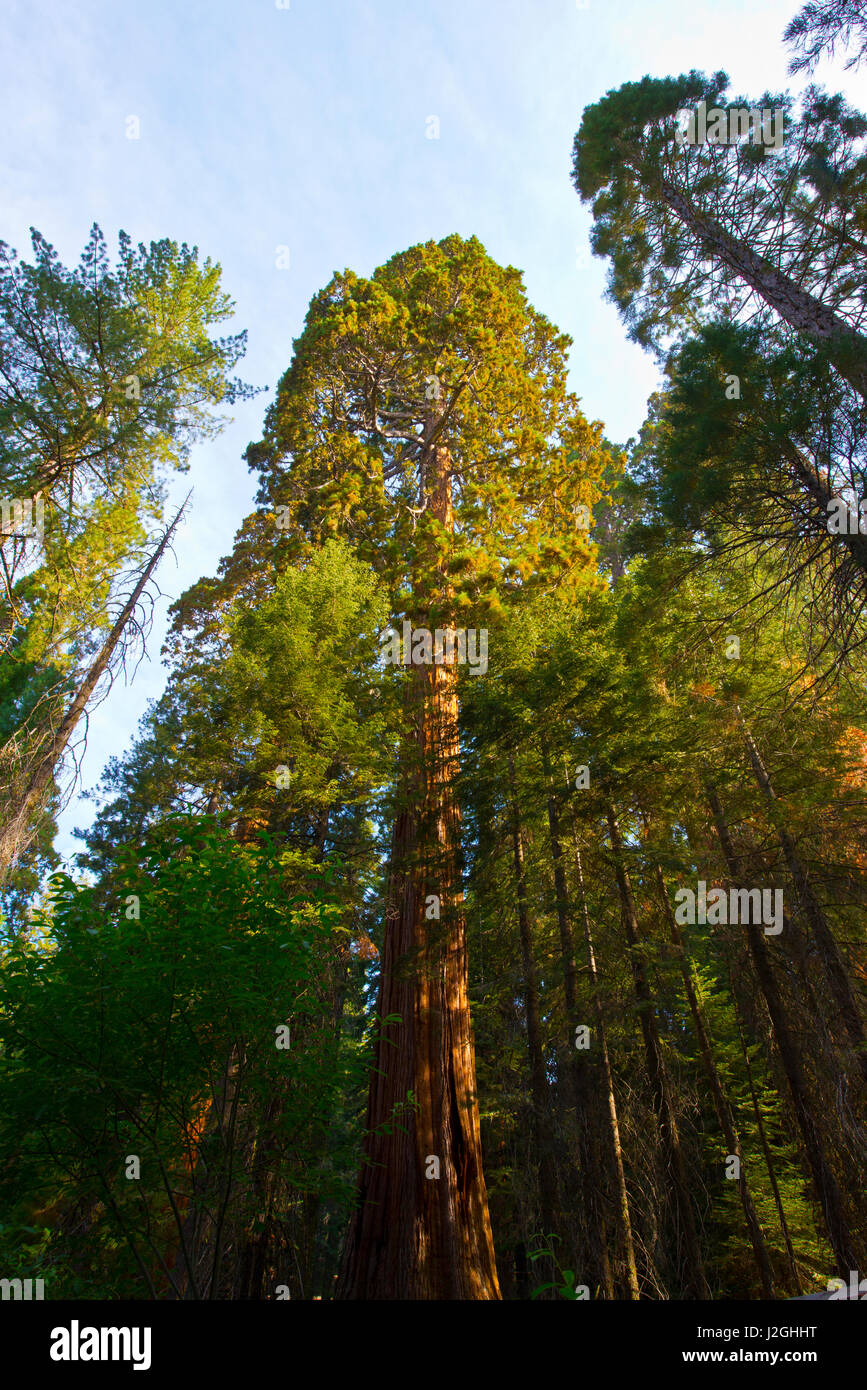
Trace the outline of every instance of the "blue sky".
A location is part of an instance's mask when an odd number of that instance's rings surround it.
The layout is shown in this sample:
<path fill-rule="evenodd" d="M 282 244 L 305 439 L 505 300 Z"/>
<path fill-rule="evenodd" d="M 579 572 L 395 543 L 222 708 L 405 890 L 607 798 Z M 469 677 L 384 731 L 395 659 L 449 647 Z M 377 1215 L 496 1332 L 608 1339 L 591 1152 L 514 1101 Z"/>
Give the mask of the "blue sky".
<path fill-rule="evenodd" d="M 6 0 L 4 80 L 0 94 L 6 164 L 2 175 L 0 237 L 29 259 L 29 225 L 37 226 L 68 264 L 77 261 L 92 222 L 97 221 L 114 247 L 121 227 L 137 241 L 165 237 L 191 243 L 220 263 L 238 314 L 222 331 L 249 330 L 249 348 L 239 372 L 270 392 L 236 408 L 224 435 L 194 452 L 190 474 L 172 484 L 177 499 L 194 486 L 193 507 L 159 582 L 170 598 L 216 567 L 253 500 L 254 482 L 241 458 L 246 442 L 259 437 L 262 412 L 286 366 L 312 295 L 344 266 L 366 274 L 408 245 L 454 233 L 477 236 L 495 260 L 521 268 L 531 302 L 572 337 L 571 382 L 590 418 L 603 420 L 608 437 L 620 443 L 638 430 L 657 377 L 655 364 L 627 338 L 613 306 L 603 301 L 605 266 L 588 254 L 589 219 L 570 183 L 571 146 L 584 106 L 626 81 L 696 68 L 728 71 L 734 92 L 753 97 L 788 85 L 781 35 L 799 0 L 694 0 L 690 5 L 647 0 L 293 0 L 283 9 L 273 0 L 151 0 L 146 4 Z M 149 698 L 159 695 L 166 676 L 159 657 L 168 600 L 159 604 L 147 656 L 129 687 L 120 680 L 92 716 L 81 782 L 92 788 L 107 758 L 126 748 Z M 93 808 L 75 797 L 61 817 L 60 852 L 77 849 L 70 830 L 89 821 Z M 836 64 L 817 76 L 858 103 L 857 78 Z M 139 139 L 126 138 L 130 115 L 139 118 Z M 279 269 L 277 247 L 289 247 L 289 269 Z M 439 139 L 428 138 L 432 116 L 439 121 Z"/>

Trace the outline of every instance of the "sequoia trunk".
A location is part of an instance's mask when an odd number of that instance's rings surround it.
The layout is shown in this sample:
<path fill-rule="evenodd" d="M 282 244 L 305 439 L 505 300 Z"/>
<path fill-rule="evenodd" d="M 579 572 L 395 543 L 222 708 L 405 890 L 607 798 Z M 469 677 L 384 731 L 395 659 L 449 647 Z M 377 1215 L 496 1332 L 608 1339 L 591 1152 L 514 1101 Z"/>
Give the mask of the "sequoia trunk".
<path fill-rule="evenodd" d="M 378 1009 L 380 1021 L 398 1014 L 400 1022 L 381 1023 L 369 1093 L 364 1162 L 360 1178 L 358 1208 L 351 1223 L 337 1295 L 343 1299 L 496 1299 L 500 1297 L 483 1171 L 468 988 L 466 930 L 459 862 L 460 814 L 454 790 L 459 761 L 457 649 L 446 641 L 442 659 L 412 667 L 407 681 L 402 800 L 394 828 Z M 449 534 L 453 530 L 449 451 L 433 442 L 426 452 L 422 495 L 434 520 Z"/>

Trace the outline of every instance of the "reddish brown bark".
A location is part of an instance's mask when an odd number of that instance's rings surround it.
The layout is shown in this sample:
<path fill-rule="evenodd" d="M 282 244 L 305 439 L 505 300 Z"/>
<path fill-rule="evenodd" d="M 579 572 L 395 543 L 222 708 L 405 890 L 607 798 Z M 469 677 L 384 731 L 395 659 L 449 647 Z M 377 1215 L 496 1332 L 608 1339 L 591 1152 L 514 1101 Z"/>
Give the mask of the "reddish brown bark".
<path fill-rule="evenodd" d="M 364 1164 L 359 1183 L 359 1206 L 350 1228 L 337 1295 L 341 1299 L 496 1299 L 500 1297 L 483 1171 L 468 987 L 466 932 L 459 864 L 460 814 L 453 786 L 459 763 L 456 647 L 448 660 L 412 668 L 406 688 L 407 733 L 403 759 L 403 802 L 394 827 L 378 1016 L 399 1015 L 400 1021 L 381 1028 L 369 1090 Z M 427 449 L 423 474 L 430 513 L 449 533 L 452 529 L 450 461 L 447 450 L 434 444 Z M 428 1177 L 432 1159 L 439 1160 L 439 1177 Z M 428 899 L 439 898 L 439 921 Z"/>

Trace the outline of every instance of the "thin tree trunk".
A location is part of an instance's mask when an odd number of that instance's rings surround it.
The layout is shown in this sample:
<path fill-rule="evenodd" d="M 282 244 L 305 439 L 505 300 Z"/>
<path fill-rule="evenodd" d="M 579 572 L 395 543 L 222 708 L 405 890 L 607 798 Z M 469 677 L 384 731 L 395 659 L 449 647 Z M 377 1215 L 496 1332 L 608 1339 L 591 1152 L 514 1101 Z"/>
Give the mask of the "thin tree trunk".
<path fill-rule="evenodd" d="M 599 1043 L 606 1089 L 611 1141 L 618 1196 L 618 1217 L 620 1236 L 625 1255 L 630 1300 L 638 1300 L 640 1296 L 630 1212 L 612 1071 L 607 1041 L 607 1033 L 599 991 L 599 985 L 589 912 L 587 906 L 580 849 L 576 833 L 573 825 L 574 855 L 588 961 L 588 965 L 597 1034 Z"/>
<path fill-rule="evenodd" d="M 657 1026 L 656 1016 L 641 949 L 638 921 L 630 880 L 624 864 L 622 840 L 615 810 L 609 805 L 607 815 L 619 893 L 644 1041 L 648 1073 L 669 1173 L 672 1181 L 685 1249 L 688 1286 L 693 1297 L 709 1300 L 712 1296 L 705 1276 L 690 1198 L 680 1138 Z"/>
<path fill-rule="evenodd" d="M 560 832 L 559 815 L 546 744 L 542 738 L 540 750 L 547 793 L 547 810 L 563 971 L 566 1021 L 565 1054 L 568 1059 L 566 1071 L 578 1128 L 579 1166 L 584 1230 L 587 1234 L 586 1245 L 591 1265 L 595 1260 L 608 1300 L 615 1297 L 604 1215 L 603 1175 L 596 1137 L 592 1130 L 593 1111 L 588 1062 L 584 1052 L 575 1048 L 575 1029 L 580 1023 L 577 1010 L 577 971 L 571 921 L 570 899 Z M 595 1271 L 591 1271 L 591 1278 L 596 1282 Z"/>
<path fill-rule="evenodd" d="M 752 734 L 738 709 L 747 751 L 756 782 L 768 801 L 776 831 L 803 914 L 808 922 L 821 957 L 831 991 L 856 1058 L 862 1080 L 867 1083 L 867 1039 L 847 968 L 824 912 L 815 894 L 792 837 L 780 821 L 779 804 L 770 778 Z"/>
<path fill-rule="evenodd" d="M 844 1214 L 843 1202 L 839 1187 L 826 1159 L 818 1125 L 811 1105 L 798 1046 L 789 1028 L 783 1003 L 773 971 L 767 945 L 760 925 L 750 922 L 746 924 L 747 937 L 759 984 L 767 1006 L 775 1041 L 787 1079 L 797 1121 L 838 1269 L 842 1277 L 848 1278 L 850 1270 L 858 1268 L 858 1260 L 852 1246 Z M 736 887 L 741 883 L 740 868 L 716 788 L 708 786 L 707 794 L 731 880 Z"/>
<path fill-rule="evenodd" d="M 179 1292 L 177 1296 L 185 1300 L 205 1300 L 216 1298 L 214 1272 L 218 1264 L 226 1196 L 228 1188 L 224 1175 L 231 1167 L 234 1144 L 235 1122 L 241 1085 L 242 1063 L 237 1047 L 233 1044 L 229 1050 L 218 1086 L 212 1091 L 212 1099 L 190 1145 L 191 1192 L 185 1218 L 179 1226 L 179 1237 L 172 1269 L 172 1281 Z"/>
<path fill-rule="evenodd" d="M 28 829 L 28 823 L 43 801 L 48 786 L 73 733 L 100 679 L 108 667 L 113 654 L 143 592 L 164 553 L 184 510 L 185 502 L 166 531 L 143 572 L 115 624 L 89 669 L 51 741 L 48 750 L 39 758 L 19 801 L 0 834 L 0 885 L 19 857 L 36 831 Z"/>
<path fill-rule="evenodd" d="M 826 527 L 828 515 L 828 503 L 836 499 L 820 476 L 817 468 L 792 444 L 784 448 L 786 457 L 797 480 L 813 499 Z M 831 540 L 837 545 L 849 551 L 851 558 L 862 573 L 862 578 L 867 576 L 867 538 L 859 531 L 853 535 L 845 531 L 839 533 L 827 532 Z"/>
<path fill-rule="evenodd" d="M 729 988 L 732 1000 L 733 1011 L 746 1073 L 752 1108 L 763 1152 L 767 1172 L 775 1203 L 796 1293 L 800 1295 L 803 1291 L 785 1212 L 776 1176 L 776 1168 L 771 1151 L 755 1088 L 750 1058 L 742 1025 L 732 977 L 730 961 L 728 962 Z"/>
<path fill-rule="evenodd" d="M 524 854 L 515 780 L 514 758 L 510 753 L 508 760 L 513 855 L 524 986 L 526 1029 L 529 1055 L 534 1136 L 539 1168 L 540 1204 L 545 1237 L 556 1232 L 557 1190 L 552 1156 L 553 1134 L 550 1118 L 550 1099 L 542 1044 L 538 992 L 528 909 Z"/>
<path fill-rule="evenodd" d="M 745 1219 L 762 1286 L 763 1297 L 770 1300 L 776 1297 L 771 1263 L 749 1189 L 745 1163 L 731 1105 L 723 1090 L 715 1062 L 702 1008 L 695 987 L 691 963 L 686 951 L 684 940 L 670 902 L 661 867 L 656 865 L 656 879 L 671 937 L 676 949 L 701 1057 L 710 1087 L 719 1123 L 730 1155 L 737 1157 L 739 1165 L 738 1186 Z"/>

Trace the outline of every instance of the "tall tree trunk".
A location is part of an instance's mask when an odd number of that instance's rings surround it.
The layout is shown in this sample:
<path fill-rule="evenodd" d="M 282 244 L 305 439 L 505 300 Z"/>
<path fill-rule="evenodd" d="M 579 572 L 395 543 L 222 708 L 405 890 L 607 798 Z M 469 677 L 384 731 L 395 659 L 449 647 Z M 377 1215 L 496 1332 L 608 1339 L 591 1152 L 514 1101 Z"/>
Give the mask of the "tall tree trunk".
<path fill-rule="evenodd" d="M 847 1226 L 840 1189 L 826 1158 L 819 1128 L 809 1096 L 799 1048 L 789 1027 L 782 998 L 773 971 L 767 945 L 760 925 L 751 922 L 746 925 L 748 943 L 759 984 L 767 1006 L 775 1041 L 788 1083 L 794 1109 L 815 1187 L 816 1196 L 822 1208 L 829 1237 L 840 1275 L 847 1279 L 851 1270 L 859 1266 Z M 716 789 L 708 785 L 707 794 L 731 881 L 737 887 L 741 882 L 740 866 Z"/>
<path fill-rule="evenodd" d="M 608 1300 L 615 1297 L 604 1213 L 603 1173 L 596 1134 L 593 1129 L 594 1110 L 590 1071 L 585 1053 L 575 1048 L 575 1031 L 579 1023 L 577 1004 L 577 971 L 572 930 L 570 899 L 560 831 L 559 814 L 547 748 L 542 738 L 540 749 L 547 794 L 547 811 L 563 972 L 566 1022 L 565 1039 L 566 1074 L 578 1129 L 578 1165 L 581 1190 L 582 1224 L 589 1274 L 582 1282 L 602 1282 Z"/>
<path fill-rule="evenodd" d="M 738 709 L 749 760 L 757 783 L 768 802 L 778 838 L 795 888 L 799 904 L 815 939 L 832 994 L 856 1058 L 862 1081 L 867 1082 L 867 1041 L 861 1016 L 845 962 L 795 846 L 794 840 L 781 821 L 778 801 L 769 775 L 752 734 Z"/>
<path fill-rule="evenodd" d="M 55 771 L 99 681 L 108 667 L 114 652 L 142 594 L 157 566 L 183 514 L 185 502 L 166 531 L 143 571 L 131 595 L 90 667 L 59 726 L 51 738 L 47 749 L 39 758 L 22 793 L 17 806 L 13 808 L 6 825 L 0 832 L 0 886 L 36 831 L 30 823 L 33 816 L 38 812 Z"/>
<path fill-rule="evenodd" d="M 659 185 L 662 197 L 675 214 L 694 234 L 701 244 L 751 287 L 792 327 L 818 343 L 829 347 L 836 367 L 861 396 L 867 399 L 867 341 L 847 323 L 788 276 L 752 249 L 745 241 L 733 237 L 712 218 L 698 209 L 689 197 L 663 178 Z"/>
<path fill-rule="evenodd" d="M 656 865 L 656 880 L 673 944 L 676 948 L 699 1050 L 710 1087 L 718 1120 L 730 1155 L 737 1157 L 739 1164 L 738 1185 L 742 1207 L 762 1286 L 763 1297 L 769 1299 L 776 1298 L 771 1263 L 749 1189 L 745 1163 L 731 1105 L 723 1089 L 716 1066 L 702 1008 L 696 991 L 691 964 L 680 929 L 670 902 L 661 867 Z"/>
<path fill-rule="evenodd" d="M 764 1159 L 786 1249 L 789 1266 L 796 1294 L 801 1295 L 803 1291 L 785 1211 L 776 1175 L 776 1167 L 771 1150 L 755 1087 L 751 1063 L 745 1035 L 741 1022 L 730 961 L 727 955 L 728 976 L 734 1016 L 751 1099 L 751 1105 L 763 1153 Z"/>
<path fill-rule="evenodd" d="M 454 790 L 459 763 L 456 646 L 449 661 L 411 668 L 407 684 L 407 720 L 413 733 L 404 746 L 404 801 L 395 821 L 378 1008 L 379 1020 L 398 1014 L 400 1022 L 382 1023 L 369 1090 L 364 1162 L 359 1183 L 359 1205 L 350 1225 L 338 1289 L 342 1299 L 498 1299 L 500 1295 L 484 1179 L 469 1003 L 466 930 L 459 865 L 460 816 Z M 447 534 L 453 533 L 449 451 L 433 442 L 426 450 L 421 499 Z M 434 899 L 439 901 L 440 921 L 434 915 Z"/>
<path fill-rule="evenodd" d="M 220 1286 L 220 1274 L 224 1253 L 225 1235 L 233 1189 L 233 1169 L 240 1140 L 240 1122 L 243 1113 L 242 1096 L 245 1062 L 244 1049 L 234 1044 L 229 1049 L 218 1086 L 213 1089 L 211 1102 L 197 1123 L 195 1136 L 190 1136 L 191 1168 L 191 1190 L 185 1218 L 178 1228 L 178 1242 L 173 1244 L 174 1258 L 172 1280 L 177 1297 L 187 1300 L 211 1300 L 227 1296 Z"/>
<path fill-rule="evenodd" d="M 527 1037 L 529 1055 L 534 1138 L 539 1168 L 540 1205 L 545 1237 L 556 1232 L 557 1191 L 553 1159 L 553 1133 L 550 1116 L 550 1098 L 542 1043 L 537 982 L 528 907 L 523 845 L 515 779 L 514 759 L 511 753 L 508 759 L 513 855 L 523 975 Z"/>
<path fill-rule="evenodd" d="M 839 500 L 825 483 L 817 466 L 811 461 L 793 444 L 788 443 L 783 446 L 785 455 L 797 480 L 805 489 L 816 504 L 817 509 L 823 520 L 823 526 L 827 529 L 828 502 Z M 851 535 L 845 531 L 838 534 L 826 532 L 835 544 L 849 551 L 849 556 L 861 572 L 862 584 L 867 578 L 867 538 L 859 531 Z"/>
<path fill-rule="evenodd" d="M 574 857 L 582 913 L 595 1020 L 606 1090 L 611 1142 L 618 1197 L 618 1220 L 621 1243 L 624 1250 L 630 1300 L 638 1300 L 640 1296 L 631 1220 L 612 1071 L 607 1041 L 607 1032 L 599 991 L 599 985 L 590 919 L 586 898 L 580 849 L 576 833 L 573 826 Z"/>
<path fill-rule="evenodd" d="M 641 947 L 638 920 L 630 880 L 624 862 L 622 839 L 614 807 L 608 806 L 607 816 L 619 893 L 644 1041 L 648 1073 L 668 1169 L 675 1195 L 676 1207 L 684 1243 L 688 1288 L 693 1297 L 709 1300 L 712 1296 L 705 1276 L 689 1193 L 689 1189 L 678 1127 L 658 1031 L 656 1016 Z"/>

